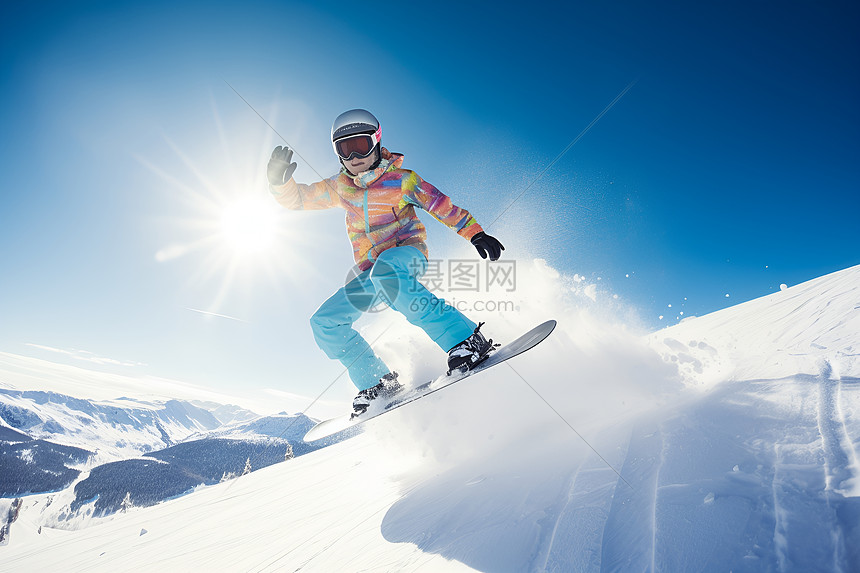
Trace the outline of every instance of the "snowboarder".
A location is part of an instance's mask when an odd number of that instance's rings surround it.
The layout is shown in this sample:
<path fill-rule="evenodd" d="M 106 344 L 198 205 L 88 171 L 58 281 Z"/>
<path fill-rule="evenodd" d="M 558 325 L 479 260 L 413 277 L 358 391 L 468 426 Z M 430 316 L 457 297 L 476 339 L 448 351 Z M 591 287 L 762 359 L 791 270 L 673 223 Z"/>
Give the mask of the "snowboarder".
<path fill-rule="evenodd" d="M 308 185 L 295 182 L 292 177 L 297 165 L 292 159 L 293 150 L 281 146 L 275 147 L 267 168 L 268 188 L 279 203 L 288 209 L 313 210 L 339 207 L 345 210 L 347 231 L 353 247 L 358 274 L 322 304 L 310 319 L 315 341 L 328 357 L 342 362 L 359 391 L 353 402 L 353 417 L 365 413 L 373 399 L 391 397 L 403 388 L 396 372 L 391 371 L 351 325 L 381 297 L 391 308 L 404 314 L 409 322 L 422 328 L 448 355 L 448 370 L 469 368 L 484 358 L 494 346 L 480 331 L 483 322 L 478 325 L 424 287 L 417 279 L 426 272 L 428 263 L 425 228 L 416 215 L 415 208 L 421 208 L 471 242 L 483 258 L 498 259 L 504 247 L 497 239 L 487 234 L 468 211 L 454 205 L 448 197 L 412 171 L 402 168 L 404 156 L 381 147 L 381 126 L 376 117 L 366 110 L 354 109 L 339 115 L 331 127 L 331 141 L 343 169 L 329 179 Z"/>

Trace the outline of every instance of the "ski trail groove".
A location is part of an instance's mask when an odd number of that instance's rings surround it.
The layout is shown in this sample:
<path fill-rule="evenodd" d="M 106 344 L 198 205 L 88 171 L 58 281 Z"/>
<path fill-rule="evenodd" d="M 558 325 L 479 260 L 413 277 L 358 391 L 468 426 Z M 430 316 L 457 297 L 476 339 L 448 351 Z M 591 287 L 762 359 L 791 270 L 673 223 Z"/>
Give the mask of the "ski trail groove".
<path fill-rule="evenodd" d="M 828 361 L 823 360 L 820 367 L 820 373 L 818 379 L 818 428 L 822 442 L 823 463 L 826 474 L 826 491 L 841 493 L 842 485 L 851 478 L 850 459 L 851 454 L 856 458 L 856 453 L 851 446 L 851 453 L 842 448 L 843 436 L 847 437 L 844 414 L 838 402 L 841 388 L 841 381 L 831 379 L 832 367 Z M 850 445 L 850 439 L 846 440 Z"/>
<path fill-rule="evenodd" d="M 601 550 L 615 495 L 621 489 L 631 490 L 605 462 L 603 458 L 589 451 L 586 456 L 575 469 L 570 472 L 566 487 L 561 488 L 553 513 L 554 521 L 546 525 L 544 539 L 529 570 L 545 572 L 567 571 L 594 572 L 601 570 Z M 617 468 L 623 465 L 632 436 L 632 429 L 628 426 L 622 426 L 599 436 L 604 443 L 618 444 L 615 448 L 606 450 L 610 460 Z"/>
<path fill-rule="evenodd" d="M 831 531 L 833 571 L 843 572 L 841 565 L 846 554 L 845 542 L 839 522 L 835 515 L 835 508 L 831 501 L 834 496 L 843 494 L 842 486 L 851 476 L 849 454 L 841 446 L 841 436 L 845 428 L 844 415 L 838 403 L 841 385 L 841 381 L 832 379 L 832 366 L 825 358 L 820 365 L 817 421 L 822 445 L 823 463 L 825 474 L 825 494 L 824 498 L 827 508 L 834 513 L 834 522 Z"/>
<path fill-rule="evenodd" d="M 785 512 L 780 503 L 780 490 L 779 486 L 781 475 L 782 458 L 780 444 L 774 442 L 774 466 L 773 477 L 771 481 L 771 488 L 773 508 L 774 520 L 773 545 L 779 571 L 784 573 L 787 569 L 788 560 L 786 554 L 787 541 L 786 520 Z"/>
<path fill-rule="evenodd" d="M 537 560 L 543 562 L 538 570 L 546 571 L 557 533 L 561 522 L 567 508 L 570 504 L 573 497 L 577 478 L 585 462 L 585 460 L 576 467 L 568 482 L 565 499 L 560 503 L 554 523 L 545 547 L 542 551 L 543 557 Z"/>
<path fill-rule="evenodd" d="M 849 478 L 852 478 L 855 482 L 860 478 L 857 474 L 860 470 L 860 456 L 854 446 L 853 441 L 848 428 L 848 424 L 843 406 L 843 381 L 840 379 L 838 383 L 835 399 L 835 411 L 841 427 L 841 442 L 848 458 L 850 459 L 850 463 L 846 469 L 849 474 Z"/>
<path fill-rule="evenodd" d="M 616 488 L 609 516 L 605 524 L 600 563 L 600 571 L 655 571 L 657 567 L 656 546 L 656 523 L 657 493 L 660 470 L 664 460 L 665 439 L 658 423 L 648 423 L 635 429 L 622 469 L 634 487 L 622 491 Z"/>
<path fill-rule="evenodd" d="M 651 513 L 651 566 L 650 571 L 653 573 L 657 571 L 656 564 L 657 542 L 657 519 L 658 499 L 660 487 L 660 474 L 666 459 L 666 454 L 667 440 L 663 439 L 662 434 L 662 428 L 658 426 L 658 433 L 660 436 L 660 446 L 659 462 L 656 468 L 653 483 L 653 497 Z"/>

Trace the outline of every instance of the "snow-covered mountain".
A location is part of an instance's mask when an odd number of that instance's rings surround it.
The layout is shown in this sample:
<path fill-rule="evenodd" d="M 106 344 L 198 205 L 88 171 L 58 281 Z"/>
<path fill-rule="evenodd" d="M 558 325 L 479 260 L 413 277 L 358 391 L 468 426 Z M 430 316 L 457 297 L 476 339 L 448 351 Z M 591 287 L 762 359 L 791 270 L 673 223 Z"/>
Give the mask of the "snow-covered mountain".
<path fill-rule="evenodd" d="M 303 437 L 319 420 L 313 419 L 303 414 L 289 415 L 282 413 L 278 415 L 261 417 L 246 423 L 230 425 L 206 434 L 211 438 L 234 439 L 246 439 L 256 437 L 267 437 L 274 440 L 286 440 L 290 445 L 293 456 L 301 456 L 338 442 L 361 432 L 364 428 L 357 428 L 349 434 L 344 433 L 310 443 L 303 442 Z"/>
<path fill-rule="evenodd" d="M 860 345 L 860 267 L 855 267 L 643 337 L 591 307 L 570 304 L 564 282 L 548 274 L 528 323 L 551 317 L 560 321 L 556 332 L 535 350 L 368 424 L 365 433 L 306 455 L 147 509 L 136 509 L 81 531 L 38 530 L 38 518 L 46 497 L 25 497 L 22 508 L 0 507 L 0 514 L 15 512 L 10 545 L 1 549 L 0 570 L 129 570 L 140 568 L 176 570 L 454 571 L 860 571 Z"/>
<path fill-rule="evenodd" d="M 338 440 L 311 445 L 302 443 L 301 437 L 317 422 L 303 415 L 258 416 L 243 408 L 203 401 L 192 403 L 180 400 L 146 401 L 123 398 L 107 401 L 93 401 L 52 392 L 0 389 L 0 499 L 49 492 L 52 503 L 50 511 L 41 510 L 41 523 L 48 526 L 75 529 L 94 517 L 103 517 L 134 506 L 148 506 L 186 493 L 202 485 L 211 485 L 323 447 Z"/>
<path fill-rule="evenodd" d="M 212 404 L 198 406 L 182 400 L 147 401 L 123 397 L 113 400 L 87 400 L 54 392 L 38 391 L 25 391 L 0 388 L 0 425 L 23 432 L 31 437 L 53 441 L 94 451 L 99 462 L 112 461 L 168 447 L 185 440 L 193 434 L 217 429 L 225 425 L 218 416 L 230 421 L 253 419 L 257 415 L 243 409 Z"/>

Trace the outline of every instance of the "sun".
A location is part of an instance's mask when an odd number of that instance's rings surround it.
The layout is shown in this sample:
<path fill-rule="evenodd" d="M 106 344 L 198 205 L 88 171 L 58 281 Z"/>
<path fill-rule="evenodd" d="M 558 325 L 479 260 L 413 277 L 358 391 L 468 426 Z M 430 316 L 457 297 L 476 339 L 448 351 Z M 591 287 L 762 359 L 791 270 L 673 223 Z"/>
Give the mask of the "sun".
<path fill-rule="evenodd" d="M 254 298 L 261 288 L 275 289 L 281 292 L 302 285 L 302 278 L 316 269 L 313 258 L 305 254 L 312 234 L 271 196 L 267 188 L 266 163 L 275 143 L 267 125 L 255 128 L 236 128 L 227 136 L 217 109 L 213 106 L 215 134 L 209 133 L 210 126 L 201 126 L 193 132 L 214 135 L 221 142 L 220 153 L 212 153 L 210 148 L 198 159 L 165 136 L 165 143 L 175 153 L 167 159 L 169 167 L 159 165 L 138 154 L 134 157 L 170 188 L 170 203 L 164 207 L 170 214 L 158 219 L 160 232 L 168 233 L 172 240 L 154 253 L 157 263 L 168 265 L 181 259 L 173 268 L 186 278 L 189 287 L 201 300 L 194 300 L 187 306 L 220 316 L 229 314 L 230 307 Z"/>
<path fill-rule="evenodd" d="M 224 204 L 220 215 L 220 239 L 226 247 L 238 255 L 264 255 L 270 253 L 275 244 L 278 233 L 278 205 L 273 201 L 258 197 L 240 197 Z"/>

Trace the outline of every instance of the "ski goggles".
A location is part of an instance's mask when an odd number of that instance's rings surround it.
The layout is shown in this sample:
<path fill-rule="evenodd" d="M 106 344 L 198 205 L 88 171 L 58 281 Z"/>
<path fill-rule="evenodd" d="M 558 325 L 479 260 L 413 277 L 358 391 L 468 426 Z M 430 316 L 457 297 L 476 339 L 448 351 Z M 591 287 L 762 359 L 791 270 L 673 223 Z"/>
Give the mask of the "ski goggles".
<path fill-rule="evenodd" d="M 373 151 L 376 146 L 381 140 L 381 127 L 374 134 L 359 134 L 346 137 L 337 140 L 333 142 L 334 150 L 339 157 L 344 160 L 348 160 L 355 157 L 363 159 L 369 156 Z"/>

